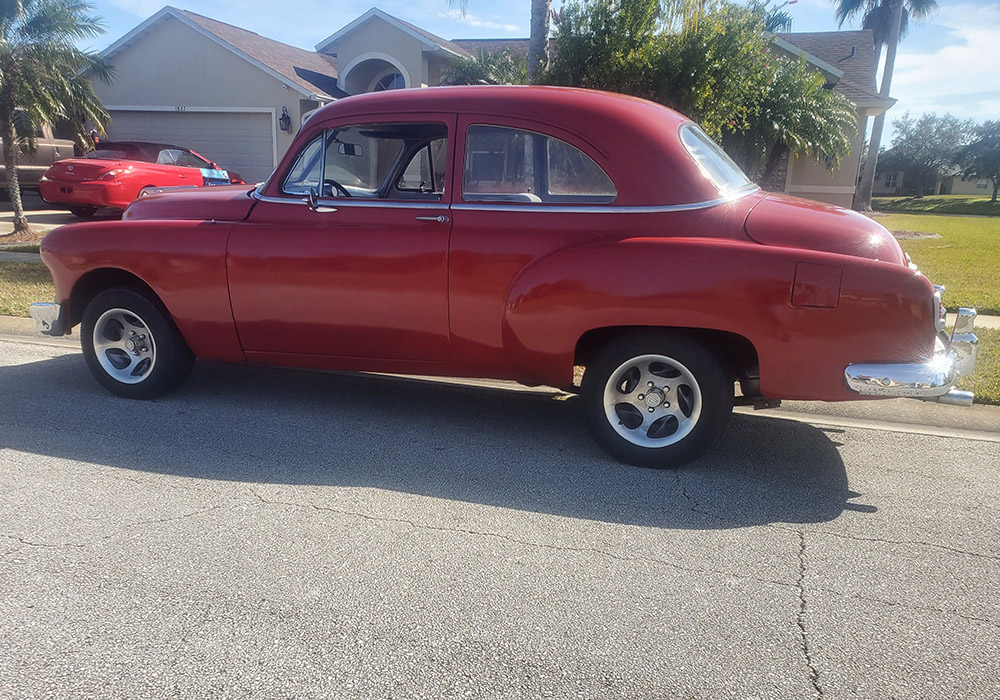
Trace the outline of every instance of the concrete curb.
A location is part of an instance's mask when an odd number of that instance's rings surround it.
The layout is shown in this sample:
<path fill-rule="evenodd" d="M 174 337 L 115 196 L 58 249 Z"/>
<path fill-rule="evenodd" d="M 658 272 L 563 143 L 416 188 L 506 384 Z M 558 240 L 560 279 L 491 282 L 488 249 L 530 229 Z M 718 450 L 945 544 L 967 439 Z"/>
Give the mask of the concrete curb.
<path fill-rule="evenodd" d="M 43 264 L 39 254 L 35 253 L 14 252 L 0 251 L 0 262 L 14 262 L 34 264 Z"/>
<path fill-rule="evenodd" d="M 976 405 L 969 407 L 950 406 L 907 399 L 892 399 L 833 403 L 785 401 L 780 408 L 756 411 L 748 407 L 738 407 L 735 411 L 741 414 L 777 418 L 837 427 L 881 430 L 1000 442 L 1000 406 Z M 34 321 L 28 318 L 0 316 L 0 341 L 80 350 L 79 337 L 74 335 L 57 338 L 42 335 L 37 332 Z M 510 390 L 565 399 L 573 396 L 549 387 L 526 387 L 516 383 L 482 379 L 442 378 L 395 375 L 376 375 L 391 381 L 446 383 L 477 389 Z"/>

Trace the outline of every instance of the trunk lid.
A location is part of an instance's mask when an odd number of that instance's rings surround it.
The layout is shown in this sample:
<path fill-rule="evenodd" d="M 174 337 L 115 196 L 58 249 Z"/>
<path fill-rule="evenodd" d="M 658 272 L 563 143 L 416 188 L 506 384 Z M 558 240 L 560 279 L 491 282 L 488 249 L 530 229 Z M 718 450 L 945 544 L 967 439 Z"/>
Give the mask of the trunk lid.
<path fill-rule="evenodd" d="M 860 213 L 823 203 L 772 193 L 756 205 L 749 214 L 744 225 L 746 233 L 751 239 L 763 245 L 823 251 L 905 265 L 905 257 L 898 243 L 888 230 L 876 222 Z"/>
<path fill-rule="evenodd" d="M 128 167 L 120 161 L 92 159 L 68 159 L 54 163 L 45 174 L 49 179 L 73 182 L 81 182 L 94 180 L 115 167 Z"/>

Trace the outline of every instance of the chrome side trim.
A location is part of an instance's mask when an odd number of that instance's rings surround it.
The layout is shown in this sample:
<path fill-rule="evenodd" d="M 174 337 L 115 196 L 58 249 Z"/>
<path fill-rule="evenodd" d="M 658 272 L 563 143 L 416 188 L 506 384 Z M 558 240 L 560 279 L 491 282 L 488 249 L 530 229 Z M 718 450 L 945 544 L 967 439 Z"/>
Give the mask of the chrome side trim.
<path fill-rule="evenodd" d="M 755 185 L 750 188 L 738 191 L 725 197 L 696 203 L 672 205 L 649 205 L 620 206 L 604 205 L 574 205 L 515 203 L 457 203 L 450 206 L 451 210 L 538 213 L 636 214 L 664 213 L 705 209 L 736 201 L 756 192 L 761 189 Z M 334 204 L 338 207 L 371 207 L 409 209 L 435 209 L 448 210 L 450 205 L 441 202 L 389 201 L 379 199 L 365 200 L 353 200 L 345 198 L 324 199 L 316 200 L 323 205 Z M 253 198 L 263 202 L 281 204 L 306 205 L 304 201 L 293 196 L 289 198 L 266 196 L 255 190 L 250 193 Z"/>
<path fill-rule="evenodd" d="M 596 214 L 650 214 L 676 212 L 706 209 L 739 200 L 761 189 L 755 185 L 753 187 L 718 199 L 686 204 L 670 205 L 644 205 L 624 206 L 602 205 L 574 205 L 515 203 L 508 204 L 500 203 L 457 203 L 452 205 L 453 210 L 537 213 L 573 213 Z"/>

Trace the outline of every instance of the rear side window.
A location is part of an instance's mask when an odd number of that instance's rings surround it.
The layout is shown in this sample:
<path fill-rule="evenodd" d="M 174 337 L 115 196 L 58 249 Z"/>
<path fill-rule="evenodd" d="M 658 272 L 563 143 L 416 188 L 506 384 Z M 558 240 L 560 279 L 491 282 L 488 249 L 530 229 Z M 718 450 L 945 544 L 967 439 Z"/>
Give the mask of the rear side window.
<path fill-rule="evenodd" d="M 680 138 L 687 151 L 695 160 L 702 171 L 722 193 L 728 193 L 752 185 L 751 181 L 723 150 L 697 126 L 693 124 L 685 124 L 680 131 Z"/>
<path fill-rule="evenodd" d="M 463 182 L 463 199 L 470 202 L 485 201 L 570 203 L 605 203 L 614 201 L 617 195 L 615 186 L 600 166 L 584 152 L 563 141 L 537 132 L 498 126 L 475 125 L 468 127 Z"/>

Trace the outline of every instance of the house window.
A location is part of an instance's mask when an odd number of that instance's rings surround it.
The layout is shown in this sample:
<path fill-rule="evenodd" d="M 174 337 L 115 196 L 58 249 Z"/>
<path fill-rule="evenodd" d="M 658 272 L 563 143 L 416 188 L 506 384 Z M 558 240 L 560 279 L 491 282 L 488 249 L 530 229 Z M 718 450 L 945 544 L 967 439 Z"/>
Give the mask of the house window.
<path fill-rule="evenodd" d="M 886 188 L 896 188 L 898 183 L 898 172 L 888 172 L 885 177 L 884 186 Z"/>
<path fill-rule="evenodd" d="M 405 88 L 405 80 L 401 74 L 397 73 L 391 73 L 384 76 L 377 81 L 371 91 L 384 91 L 388 90 L 401 89 Z"/>
<path fill-rule="evenodd" d="M 988 179 L 979 179 L 976 183 L 976 189 L 984 190 L 988 189 Z"/>

